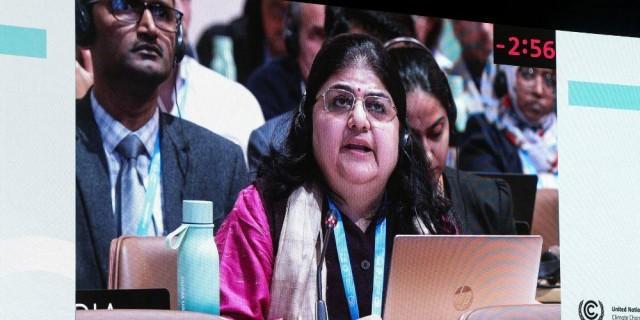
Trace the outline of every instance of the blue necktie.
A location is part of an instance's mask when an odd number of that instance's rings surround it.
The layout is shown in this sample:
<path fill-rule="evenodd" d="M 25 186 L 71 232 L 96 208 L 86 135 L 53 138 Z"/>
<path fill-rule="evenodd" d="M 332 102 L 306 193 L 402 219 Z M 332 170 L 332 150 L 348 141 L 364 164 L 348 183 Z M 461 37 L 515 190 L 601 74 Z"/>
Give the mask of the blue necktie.
<path fill-rule="evenodd" d="M 145 196 L 145 189 L 143 183 L 142 175 L 137 170 L 137 158 L 145 153 L 143 142 L 135 134 L 129 134 L 126 138 L 121 141 L 116 150 L 123 158 L 119 174 L 118 183 L 119 206 L 120 210 L 121 235 L 130 235 L 145 236 L 153 234 L 137 234 L 138 224 L 142 216 Z"/>

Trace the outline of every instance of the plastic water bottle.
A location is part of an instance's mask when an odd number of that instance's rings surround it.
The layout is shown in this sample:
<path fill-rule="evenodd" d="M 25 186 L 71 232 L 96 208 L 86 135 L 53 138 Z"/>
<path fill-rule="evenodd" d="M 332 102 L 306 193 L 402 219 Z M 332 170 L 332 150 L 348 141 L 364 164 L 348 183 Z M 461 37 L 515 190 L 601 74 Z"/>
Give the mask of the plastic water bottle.
<path fill-rule="evenodd" d="M 237 73 L 235 60 L 233 54 L 234 50 L 233 45 L 233 39 L 228 36 L 217 35 L 213 37 L 212 48 L 214 55 L 210 64 L 211 69 L 212 69 L 229 79 L 235 81 L 237 80 Z"/>
<path fill-rule="evenodd" d="M 213 210 L 213 204 L 209 201 L 203 201 L 183 200 L 183 222 L 180 227 L 167 236 L 167 245 L 178 250 L 177 275 L 178 306 L 180 310 L 198 312 L 219 315 L 220 311 L 219 268 L 219 256 L 214 239 Z"/>

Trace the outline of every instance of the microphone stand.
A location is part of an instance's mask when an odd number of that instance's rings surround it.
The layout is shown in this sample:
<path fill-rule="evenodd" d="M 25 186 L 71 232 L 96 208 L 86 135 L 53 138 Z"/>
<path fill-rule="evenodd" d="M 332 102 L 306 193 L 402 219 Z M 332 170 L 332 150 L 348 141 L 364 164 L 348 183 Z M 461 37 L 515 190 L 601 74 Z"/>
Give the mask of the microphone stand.
<path fill-rule="evenodd" d="M 316 310 L 317 320 L 328 320 L 328 312 L 327 308 L 326 303 L 323 299 L 322 294 L 322 268 L 324 261 L 328 244 L 330 238 L 337 221 L 335 216 L 331 211 L 325 223 L 327 229 L 324 236 L 323 241 L 323 245 L 320 258 L 318 263 L 316 279 L 317 283 L 317 301 Z"/>

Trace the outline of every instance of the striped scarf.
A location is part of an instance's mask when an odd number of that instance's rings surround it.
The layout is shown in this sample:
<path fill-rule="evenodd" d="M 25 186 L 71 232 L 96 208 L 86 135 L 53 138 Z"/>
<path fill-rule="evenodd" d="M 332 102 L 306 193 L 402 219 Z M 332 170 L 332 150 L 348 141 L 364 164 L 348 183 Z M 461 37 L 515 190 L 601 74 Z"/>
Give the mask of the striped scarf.
<path fill-rule="evenodd" d="M 521 159 L 524 163 L 526 162 L 532 165 L 536 172 L 526 172 L 526 166 L 523 165 L 524 173 L 533 174 L 549 173 L 557 175 L 558 167 L 557 128 L 557 119 L 555 111 L 545 117 L 540 123 L 536 125 L 526 121 L 522 114 L 513 104 L 509 96 L 505 96 L 502 101 L 499 107 L 491 108 L 486 108 L 485 115 L 489 122 L 495 125 L 497 129 L 504 133 L 507 140 L 513 145 L 526 154 L 527 159 Z"/>

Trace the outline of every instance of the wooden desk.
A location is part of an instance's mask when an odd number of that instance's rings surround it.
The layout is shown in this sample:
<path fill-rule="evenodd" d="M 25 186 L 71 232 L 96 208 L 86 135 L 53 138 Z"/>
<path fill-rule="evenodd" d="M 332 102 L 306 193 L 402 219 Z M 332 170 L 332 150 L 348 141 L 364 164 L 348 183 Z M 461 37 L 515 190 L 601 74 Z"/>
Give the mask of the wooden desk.
<path fill-rule="evenodd" d="M 195 320 L 226 320 L 223 317 L 210 315 L 202 313 L 194 312 L 171 310 L 127 309 L 109 310 L 76 310 L 76 320 L 129 320 L 133 319 L 138 320 L 182 320 L 186 319 Z"/>
<path fill-rule="evenodd" d="M 542 288 L 538 288 L 536 291 L 536 299 L 538 302 L 545 303 L 561 303 L 561 288 L 554 288 L 550 289 Z"/>

